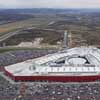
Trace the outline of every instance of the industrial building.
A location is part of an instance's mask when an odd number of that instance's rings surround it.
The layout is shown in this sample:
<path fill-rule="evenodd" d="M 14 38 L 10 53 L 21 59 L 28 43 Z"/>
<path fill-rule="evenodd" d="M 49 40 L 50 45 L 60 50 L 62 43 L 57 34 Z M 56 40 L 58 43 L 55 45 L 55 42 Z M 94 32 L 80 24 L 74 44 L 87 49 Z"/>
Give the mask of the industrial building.
<path fill-rule="evenodd" d="M 46 55 L 42 57 L 37 58 L 28 60 L 23 62 L 7 66 L 5 66 L 4 70 L 6 75 L 7 75 L 13 79 L 13 80 L 18 81 L 37 81 L 60 82 L 84 82 L 99 81 L 100 79 L 100 49 L 93 47 L 89 46 L 91 47 L 82 46 L 82 47 L 69 48 L 67 47 L 62 50 L 59 50 L 58 52 L 51 54 Z M 67 43 L 66 41 L 67 35 L 67 33 L 65 33 L 64 42 L 64 48 Z"/>

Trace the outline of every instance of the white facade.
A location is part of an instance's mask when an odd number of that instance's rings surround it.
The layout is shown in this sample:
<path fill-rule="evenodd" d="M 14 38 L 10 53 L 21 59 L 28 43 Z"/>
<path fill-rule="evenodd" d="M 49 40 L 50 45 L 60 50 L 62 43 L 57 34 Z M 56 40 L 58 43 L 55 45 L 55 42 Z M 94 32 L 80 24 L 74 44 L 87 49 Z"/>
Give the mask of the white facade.
<path fill-rule="evenodd" d="M 67 49 L 63 50 L 56 53 L 47 55 L 39 58 L 33 59 L 19 63 L 8 66 L 5 67 L 6 70 L 11 73 L 15 76 L 27 76 L 34 75 L 32 76 L 39 75 L 48 75 L 46 76 L 51 75 L 51 76 L 54 75 L 63 75 L 61 76 L 66 75 L 70 76 L 73 75 L 78 75 L 82 76 L 87 75 L 99 75 L 100 73 L 100 50 L 94 47 L 75 47 L 77 48 Z"/>

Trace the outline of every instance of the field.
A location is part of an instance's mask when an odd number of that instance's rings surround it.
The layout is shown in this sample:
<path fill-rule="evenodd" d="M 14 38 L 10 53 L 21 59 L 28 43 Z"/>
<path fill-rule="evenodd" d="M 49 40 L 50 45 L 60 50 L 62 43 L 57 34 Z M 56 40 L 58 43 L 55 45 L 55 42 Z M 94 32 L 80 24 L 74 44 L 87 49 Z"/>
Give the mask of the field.
<path fill-rule="evenodd" d="M 18 21 L 20 20 L 13 22 L 12 22 L 5 24 L 1 24 L 0 27 L 0 34 L 2 34 L 3 36 L 3 34 L 16 29 L 21 28 L 35 27 L 43 28 L 43 27 L 47 26 L 50 22 L 55 21 L 61 18 L 54 16 L 53 17 L 49 16 L 44 16 L 46 17 L 42 16 L 36 16 L 38 17 L 30 18 L 29 18 L 25 20 L 22 20 Z"/>
<path fill-rule="evenodd" d="M 71 32 L 71 38 L 72 44 L 69 44 L 75 46 L 79 45 L 79 46 L 84 44 L 84 40 L 86 45 L 100 45 L 100 38 L 99 40 L 100 34 L 100 12 L 95 10 L 94 11 L 90 10 L 89 11 L 83 10 L 75 10 L 77 11 L 71 10 L 66 10 L 42 9 L 25 10 L 27 9 L 23 10 L 13 10 L 9 11 L 14 17 L 15 11 L 18 15 L 19 13 L 19 12 L 23 14 L 28 15 L 28 18 L 24 19 L 24 16 L 22 16 L 21 15 L 20 20 L 16 17 L 16 21 L 13 20 L 12 16 L 9 17 L 11 17 L 9 23 L 4 23 L 0 25 L 0 35 L 2 35 L 12 31 L 17 30 L 23 29 L 19 34 L 15 35 L 4 41 L 7 45 L 17 45 L 22 42 L 32 42 L 35 38 L 42 37 L 43 39 L 44 40 L 40 43 L 56 44 L 60 41 L 61 43 L 63 40 L 63 33 L 66 29 L 67 30 L 70 32 Z M 49 28 L 49 32 L 48 30 Z M 33 18 L 30 18 L 31 17 Z M 51 31 L 52 30 L 54 31 Z"/>

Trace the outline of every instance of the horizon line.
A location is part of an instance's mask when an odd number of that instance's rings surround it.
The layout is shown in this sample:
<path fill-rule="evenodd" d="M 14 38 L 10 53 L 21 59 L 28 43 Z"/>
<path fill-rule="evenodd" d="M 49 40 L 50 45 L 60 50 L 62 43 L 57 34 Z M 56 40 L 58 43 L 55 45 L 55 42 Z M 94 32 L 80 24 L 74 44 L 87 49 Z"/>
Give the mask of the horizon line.
<path fill-rule="evenodd" d="M 1 9 L 100 9 L 100 8 L 96 7 L 98 8 L 91 8 L 93 7 L 89 8 L 86 7 L 82 8 L 56 8 L 50 7 L 52 8 L 46 7 L 42 8 L 44 7 L 36 7 L 32 8 L 28 7 L 22 8 L 13 8 L 15 7 L 8 8 L 10 7 L 6 8 L 7 7 L 3 8 L 0 8 Z"/>

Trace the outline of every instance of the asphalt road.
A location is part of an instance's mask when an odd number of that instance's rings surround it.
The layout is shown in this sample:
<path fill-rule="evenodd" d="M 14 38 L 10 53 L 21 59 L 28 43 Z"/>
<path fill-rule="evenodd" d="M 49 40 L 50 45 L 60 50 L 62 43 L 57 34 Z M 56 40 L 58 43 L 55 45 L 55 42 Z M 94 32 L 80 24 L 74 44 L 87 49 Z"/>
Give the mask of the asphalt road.
<path fill-rule="evenodd" d="M 9 38 L 14 35 L 19 34 L 19 32 L 22 30 L 18 30 L 14 32 L 11 32 L 7 33 L 0 37 L 0 42 L 1 42 Z"/>

